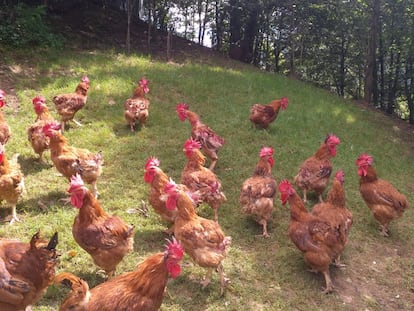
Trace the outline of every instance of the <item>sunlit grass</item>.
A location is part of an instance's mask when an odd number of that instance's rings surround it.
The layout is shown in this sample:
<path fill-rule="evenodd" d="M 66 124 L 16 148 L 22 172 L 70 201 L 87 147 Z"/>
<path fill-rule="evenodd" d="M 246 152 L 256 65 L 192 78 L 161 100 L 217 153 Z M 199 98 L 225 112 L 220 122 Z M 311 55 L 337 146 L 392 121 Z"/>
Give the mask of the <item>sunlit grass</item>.
<path fill-rule="evenodd" d="M 92 83 L 86 107 L 75 116 L 84 126 L 78 127 L 72 123 L 65 134 L 70 144 L 97 152 L 102 149 L 105 163 L 103 174 L 98 184 L 102 206 L 110 213 L 115 213 L 136 227 L 135 250 L 118 267 L 117 274 L 130 271 L 148 255 L 162 250 L 166 237 L 163 232 L 165 225 L 152 210 L 148 218 L 138 213 L 130 214 L 127 210 L 141 207 L 141 200 L 148 201 L 148 187 L 143 180 L 143 166 L 148 156 L 158 156 L 164 171 L 178 182 L 185 162 L 181 147 L 190 134 L 190 123 L 179 121 L 174 110 L 176 103 L 185 102 L 226 140 L 215 172 L 221 178 L 228 201 L 220 209 L 220 223 L 227 234 L 233 236 L 233 245 L 224 264 L 227 275 L 233 280 L 224 298 L 219 298 L 219 283 L 216 275 L 211 285 L 202 290 L 198 283 L 205 270 L 192 264 L 188 256 L 184 258 L 182 275 L 170 284 L 161 310 L 361 310 L 382 307 L 379 296 L 388 293 L 384 289 L 397 287 L 406 301 L 405 308 L 413 305 L 412 292 L 414 279 L 411 262 L 405 258 L 414 256 L 412 223 L 414 217 L 411 210 L 391 225 L 392 236 L 388 239 L 379 237 L 376 223 L 359 195 L 355 161 L 360 152 L 372 153 L 380 176 L 389 180 L 413 202 L 413 162 L 412 143 L 396 129 L 394 121 L 298 81 L 287 79 L 279 75 L 259 72 L 249 66 L 236 68 L 190 64 L 163 63 L 136 55 L 128 56 L 111 51 L 62 52 L 22 53 L 5 51 L 5 65 L 22 68 L 13 74 L 15 89 L 21 105 L 16 115 L 9 106 L 4 108 L 4 113 L 12 129 L 13 136 L 6 148 L 7 156 L 19 152 L 28 191 L 17 207 L 23 221 L 12 226 L 0 225 L 0 236 L 28 241 L 39 228 L 46 237 L 57 231 L 60 235 L 59 250 L 62 255 L 58 270 L 72 271 L 84 278 L 93 286 L 103 281 L 91 259 L 73 240 L 71 226 L 77 211 L 58 200 L 67 196 L 68 183 L 51 165 L 50 157 L 46 153 L 47 165 L 39 164 L 27 141 L 26 130 L 35 119 L 30 99 L 38 94 L 44 95 L 51 110 L 56 115 L 50 99 L 57 93 L 72 91 L 83 74 L 87 74 Z M 274 174 L 278 180 L 293 178 L 303 160 L 313 154 L 328 133 L 335 133 L 341 140 L 337 157 L 333 159 L 334 169 L 345 170 L 347 202 L 355 217 L 350 243 L 344 253 L 347 270 L 333 273 L 333 282 L 342 284 L 356 275 L 353 271 L 364 271 L 363 266 L 378 247 L 404 249 L 404 258 L 390 262 L 398 267 L 396 275 L 389 271 L 391 264 L 387 263 L 384 282 L 378 284 L 379 293 L 372 292 L 356 294 L 351 303 L 343 299 L 340 293 L 327 296 L 320 293 L 324 277 L 308 272 L 301 253 L 294 247 L 287 235 L 289 210 L 276 199 L 273 220 L 269 227 L 271 238 L 267 240 L 259 237 L 261 226 L 240 213 L 238 201 L 241 184 L 252 173 L 260 147 L 266 145 L 275 147 Z M 134 86 L 142 75 L 149 80 L 150 117 L 146 128 L 131 133 L 123 118 L 123 103 L 132 93 Z M 249 107 L 254 103 L 265 103 L 282 96 L 289 97 L 289 106 L 266 131 L 254 129 L 248 120 Z M 64 289 L 51 287 L 45 297 L 35 306 L 34 310 L 54 310 L 66 293 Z M 199 213 L 207 217 L 213 216 L 208 207 L 202 206 Z M 42 210 L 39 206 L 39 201 L 48 207 Z M 3 216 L 9 213 L 4 207 Z"/>

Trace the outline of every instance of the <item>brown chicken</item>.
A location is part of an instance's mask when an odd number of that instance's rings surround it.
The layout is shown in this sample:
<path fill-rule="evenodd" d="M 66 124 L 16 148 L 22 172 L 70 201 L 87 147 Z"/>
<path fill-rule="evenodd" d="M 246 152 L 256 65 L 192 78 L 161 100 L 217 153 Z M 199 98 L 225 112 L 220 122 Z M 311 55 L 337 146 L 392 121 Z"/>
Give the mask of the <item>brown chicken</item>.
<path fill-rule="evenodd" d="M 126 310 L 155 311 L 159 309 L 162 303 L 167 284 L 168 277 L 175 278 L 179 276 L 181 269 L 179 263 L 183 256 L 184 251 L 181 245 L 174 239 L 168 242 L 165 252 L 158 253 L 151 256 L 144 260 L 134 271 L 122 274 L 97 286 L 90 290 L 87 283 L 70 273 L 65 272 L 56 276 L 55 281 L 56 284 L 64 284 L 68 286 L 72 289 L 68 296 L 61 304 L 59 311 L 103 311 Z"/>
<path fill-rule="evenodd" d="M 326 286 L 324 293 L 332 292 L 334 287 L 330 276 L 329 267 L 331 263 L 340 255 L 339 251 L 343 249 L 344 237 L 341 237 L 340 232 L 334 226 L 329 219 L 309 213 L 305 207 L 304 203 L 295 191 L 289 181 L 285 180 L 279 183 L 279 188 L 282 204 L 285 205 L 287 201 L 290 206 L 290 214 L 291 214 L 288 232 L 290 238 L 297 248 L 304 253 L 304 259 L 306 264 L 310 266 L 313 272 L 321 272 L 325 278 Z"/>
<path fill-rule="evenodd" d="M 378 178 L 375 168 L 373 166 L 373 157 L 367 154 L 361 154 L 356 161 L 356 164 L 358 168 L 358 174 L 360 177 L 360 192 L 362 197 L 366 204 L 372 212 L 375 218 L 380 224 L 381 235 L 385 236 L 389 236 L 389 225 L 391 221 L 402 216 L 404 212 L 409 205 L 406 196 L 402 194 L 397 190 L 388 181 Z"/>
<path fill-rule="evenodd" d="M 46 99 L 42 96 L 37 96 L 33 98 L 32 103 L 36 114 L 36 118 L 35 123 L 31 125 L 28 129 L 28 139 L 35 153 L 39 155 L 39 161 L 44 163 L 43 156 L 44 151 L 49 149 L 50 139 L 43 132 L 43 126 L 49 122 L 54 121 L 53 117 L 50 113 L 48 108 L 46 105 Z"/>
<path fill-rule="evenodd" d="M 83 76 L 80 83 L 77 86 L 74 93 L 63 94 L 54 96 L 53 100 L 56 109 L 61 118 L 61 124 L 62 132 L 64 132 L 66 122 L 71 120 L 79 126 L 82 126 L 79 122 L 74 119 L 75 113 L 85 106 L 87 99 L 87 94 L 89 90 L 90 86 L 90 81 L 87 76 Z"/>
<path fill-rule="evenodd" d="M 200 144 L 197 140 L 189 139 L 184 144 L 184 152 L 187 158 L 187 162 L 182 172 L 181 181 L 191 192 L 197 192 L 199 196 L 199 200 L 208 204 L 214 211 L 214 217 L 215 221 L 218 221 L 218 211 L 224 201 L 226 201 L 226 197 L 222 191 L 222 187 L 219 178 L 208 168 L 204 167 L 205 161 L 205 157 L 200 150 Z"/>
<path fill-rule="evenodd" d="M 281 98 L 276 100 L 271 101 L 268 105 L 260 104 L 255 104 L 251 107 L 250 112 L 249 120 L 256 126 L 266 129 L 277 117 L 280 109 L 285 110 L 288 105 L 288 100 L 285 96 Z"/>
<path fill-rule="evenodd" d="M 71 195 L 71 202 L 74 207 L 79 209 L 79 213 L 75 218 L 72 230 L 73 236 L 75 240 L 84 250 L 90 254 L 95 264 L 106 271 L 109 279 L 115 274 L 116 267 L 126 254 L 133 250 L 134 238 L 134 227 L 126 225 L 120 217 L 107 214 L 103 209 L 100 204 L 90 191 L 85 187 L 80 175 L 72 176 L 70 187 L 68 191 Z"/>
<path fill-rule="evenodd" d="M 3 113 L 1 109 L 4 107 L 5 103 L 5 99 L 6 93 L 2 90 L 0 88 L 0 143 L 4 145 L 7 143 L 11 135 L 11 131 L 9 126 L 7 122 L 4 117 Z"/>
<path fill-rule="evenodd" d="M 11 225 L 16 221 L 20 221 L 17 215 L 16 208 L 17 203 L 19 199 L 25 191 L 24 178 L 20 168 L 20 164 L 18 162 L 18 158 L 19 154 L 15 154 L 9 162 L 6 156 L 4 146 L 0 144 L 0 201 L 4 200 L 11 206 L 12 210 L 12 216 L 10 222 Z"/>
<path fill-rule="evenodd" d="M 303 192 L 303 199 L 306 204 L 307 200 L 307 191 L 313 191 L 317 193 L 320 202 L 323 202 L 322 195 L 328 184 L 330 176 L 332 172 L 332 164 L 330 159 L 336 156 L 336 147 L 340 142 L 339 138 L 331 134 L 329 134 L 313 156 L 309 158 L 302 163 L 298 174 L 294 179 L 296 184 Z"/>
<path fill-rule="evenodd" d="M 184 122 L 187 118 L 192 126 L 191 133 L 191 137 L 200 143 L 203 151 L 205 154 L 211 161 L 209 169 L 213 171 L 218 160 L 218 150 L 222 147 L 224 143 L 224 139 L 218 135 L 209 127 L 201 122 L 197 114 L 189 110 L 189 106 L 185 103 L 181 103 L 176 106 L 176 111 L 180 120 Z"/>
<path fill-rule="evenodd" d="M 349 238 L 349 234 L 353 221 L 353 216 L 350 210 L 346 208 L 344 185 L 344 174 L 342 170 L 339 170 L 336 174 L 333 180 L 332 187 L 327 195 L 326 201 L 315 205 L 312 210 L 312 214 L 318 217 L 321 217 L 329 220 L 332 225 L 337 231 L 343 242 L 335 245 L 340 248 L 335 251 L 339 254 L 342 253 L 344 247 L 348 244 Z M 343 265 L 340 262 L 340 256 L 334 259 L 334 264 L 339 267 Z"/>
<path fill-rule="evenodd" d="M 143 128 L 146 123 L 149 116 L 149 108 L 150 104 L 149 100 L 145 98 L 145 94 L 149 92 L 148 82 L 145 78 L 141 78 L 136 88 L 135 89 L 132 97 L 126 100 L 125 107 L 124 116 L 129 126 L 131 131 L 134 131 L 136 122 L 138 122 Z"/>
<path fill-rule="evenodd" d="M 189 195 L 179 187 L 172 180 L 166 185 L 165 192 L 167 196 L 166 203 L 166 208 L 173 210 L 177 208 L 177 214 L 174 227 L 174 235 L 182 244 L 186 253 L 200 266 L 208 269 L 207 273 L 201 283 L 203 288 L 209 284 L 211 280 L 212 271 L 217 270 L 220 276 L 221 287 L 220 292 L 223 296 L 228 279 L 225 276 L 222 262 L 226 257 L 231 240 L 231 236 L 225 236 L 219 224 L 215 221 L 203 218 L 197 215 L 195 211 L 195 203 Z"/>
<path fill-rule="evenodd" d="M 263 237 L 270 237 L 267 230 L 267 223 L 271 218 L 274 207 L 274 197 L 277 191 L 277 183 L 275 179 L 272 175 L 272 168 L 274 163 L 273 154 L 273 148 L 267 147 L 263 147 L 259 152 L 260 159 L 256 166 L 252 176 L 244 181 L 241 189 L 240 198 L 240 202 L 242 210 L 245 214 L 252 215 L 258 223 L 263 226 Z"/>
<path fill-rule="evenodd" d="M 58 255 L 56 251 L 56 246 L 58 242 L 58 235 L 56 232 L 49 241 L 40 238 L 39 231 L 31 239 L 30 243 L 22 242 L 18 240 L 0 239 L 0 310 L 5 311 L 12 311 L 25 310 L 25 308 L 36 303 L 43 295 L 46 291 L 47 287 L 52 284 L 55 276 L 55 268 L 58 262 Z"/>
<path fill-rule="evenodd" d="M 60 131 L 61 127 L 57 122 L 49 122 L 43 128 L 43 132 L 50 140 L 51 159 L 58 171 L 70 181 L 70 177 L 79 173 L 83 180 L 87 183 L 93 185 L 93 193 L 96 198 L 98 195 L 97 184 L 97 179 L 101 176 L 102 172 L 103 158 L 101 152 L 95 154 L 86 149 L 78 148 L 68 145 L 67 140 Z"/>

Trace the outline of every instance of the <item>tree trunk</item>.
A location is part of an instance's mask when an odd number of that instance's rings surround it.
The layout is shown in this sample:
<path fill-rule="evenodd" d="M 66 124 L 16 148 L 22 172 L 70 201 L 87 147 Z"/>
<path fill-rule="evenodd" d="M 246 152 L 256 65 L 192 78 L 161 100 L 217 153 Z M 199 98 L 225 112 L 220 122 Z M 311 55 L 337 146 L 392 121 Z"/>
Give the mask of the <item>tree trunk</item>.
<path fill-rule="evenodd" d="M 241 43 L 242 36 L 241 31 L 241 12 L 239 8 L 239 4 L 237 0 L 230 0 L 230 29 L 229 54 L 230 58 L 237 60 L 242 60 L 243 52 L 242 54 Z"/>
<path fill-rule="evenodd" d="M 378 32 L 378 27 L 379 23 L 378 21 L 380 14 L 380 0 L 372 0 L 372 4 L 371 23 L 370 27 L 368 47 L 367 56 L 367 61 L 365 74 L 364 97 L 365 102 L 369 104 L 372 102 L 373 93 L 375 93 L 375 89 L 377 84 L 376 73 L 377 69 L 376 58 L 377 40 Z"/>

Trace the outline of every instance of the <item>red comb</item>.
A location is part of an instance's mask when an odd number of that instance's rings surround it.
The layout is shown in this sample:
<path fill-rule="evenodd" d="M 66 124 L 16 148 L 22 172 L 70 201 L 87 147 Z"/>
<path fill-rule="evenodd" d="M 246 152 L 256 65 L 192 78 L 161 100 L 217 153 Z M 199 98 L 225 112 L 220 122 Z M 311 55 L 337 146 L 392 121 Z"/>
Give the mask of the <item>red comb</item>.
<path fill-rule="evenodd" d="M 83 82 L 89 84 L 90 84 L 90 82 L 89 78 L 85 75 L 84 75 L 81 80 L 81 82 Z"/>
<path fill-rule="evenodd" d="M 287 180 L 282 180 L 279 184 L 279 192 L 281 193 L 285 193 L 291 191 L 293 188 L 289 181 Z"/>
<path fill-rule="evenodd" d="M 260 157 L 269 156 L 273 156 L 274 151 L 273 148 L 269 147 L 264 147 L 262 148 L 261 149 L 259 155 Z"/>
<path fill-rule="evenodd" d="M 45 97 L 44 97 L 40 95 L 37 96 L 32 99 L 32 104 L 35 105 L 43 103 L 45 103 L 46 100 Z"/>
<path fill-rule="evenodd" d="M 189 108 L 190 107 L 186 104 L 184 103 L 180 103 L 176 105 L 176 113 L 177 113 L 180 120 L 183 121 L 186 119 L 186 113 L 185 113 Z"/>
<path fill-rule="evenodd" d="M 166 252 L 167 252 L 169 258 L 176 260 L 181 260 L 184 254 L 184 250 L 180 242 L 175 239 L 175 237 L 173 237 L 172 240 L 168 240 L 167 238 Z"/>
<path fill-rule="evenodd" d="M 365 153 L 362 153 L 358 158 L 356 161 L 356 165 L 359 167 L 360 166 L 368 166 L 373 164 L 373 158 L 372 156 Z"/>
<path fill-rule="evenodd" d="M 70 181 L 70 188 L 68 190 L 69 193 L 72 193 L 74 190 L 79 189 L 79 188 L 84 186 L 84 183 L 80 175 L 78 174 L 71 176 Z"/>
<path fill-rule="evenodd" d="M 149 157 L 145 165 L 145 170 L 149 169 L 151 167 L 155 167 L 153 166 L 159 167 L 160 163 L 161 162 L 157 159 L 159 158 L 153 157 Z"/>
<path fill-rule="evenodd" d="M 139 85 L 143 90 L 145 94 L 149 92 L 148 81 L 148 80 L 143 77 L 139 80 Z"/>
<path fill-rule="evenodd" d="M 332 134 L 328 134 L 325 140 L 325 143 L 334 145 L 338 145 L 340 143 L 340 139 L 336 136 Z"/>

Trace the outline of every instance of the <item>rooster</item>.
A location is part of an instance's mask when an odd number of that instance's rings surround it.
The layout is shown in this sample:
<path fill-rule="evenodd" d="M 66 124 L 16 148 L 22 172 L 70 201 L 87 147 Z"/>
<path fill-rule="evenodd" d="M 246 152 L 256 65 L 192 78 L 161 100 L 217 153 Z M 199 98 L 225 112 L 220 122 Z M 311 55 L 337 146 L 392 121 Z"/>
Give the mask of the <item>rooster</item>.
<path fill-rule="evenodd" d="M 71 120 L 79 126 L 82 126 L 79 122 L 74 119 L 75 113 L 85 106 L 87 99 L 87 94 L 89 90 L 90 86 L 90 81 L 87 76 L 83 76 L 80 83 L 77 86 L 74 93 L 63 94 L 54 96 L 53 100 L 56 109 L 61 118 L 61 124 L 62 132 L 64 132 L 66 122 Z"/>
<path fill-rule="evenodd" d="M 394 186 L 386 180 L 378 178 L 375 168 L 373 166 L 373 156 L 363 153 L 357 158 L 356 163 L 358 170 L 358 174 L 360 177 L 360 193 L 363 199 L 375 218 L 380 223 L 381 236 L 389 236 L 389 225 L 391 221 L 402 216 L 408 205 L 407 197 L 394 188 Z"/>
<path fill-rule="evenodd" d="M 159 158 L 151 157 L 147 159 L 144 170 L 144 181 L 150 184 L 150 188 L 149 201 L 155 212 L 164 220 L 173 225 L 165 231 L 168 235 L 173 234 L 174 230 L 174 222 L 176 215 L 176 211 L 166 209 L 165 204 L 164 193 L 164 189 L 166 185 L 169 181 L 169 177 L 165 174 L 161 168 L 159 167 L 160 163 Z M 191 195 L 194 199 L 194 200 L 198 201 L 197 193 L 192 193 Z M 181 184 L 180 187 L 185 191 L 189 191 L 185 185 Z"/>
<path fill-rule="evenodd" d="M 337 231 L 343 242 L 335 244 L 340 248 L 335 251 L 340 254 L 345 246 L 348 244 L 350 229 L 353 222 L 353 216 L 351 211 L 346 208 L 344 185 L 344 174 L 342 170 L 339 170 L 335 175 L 331 188 L 327 195 L 326 201 L 315 205 L 312 210 L 312 214 L 318 217 L 322 217 L 324 219 L 328 219 L 332 225 Z M 340 256 L 334 259 L 334 264 L 338 267 L 344 266 L 340 262 Z"/>
<path fill-rule="evenodd" d="M 191 137 L 200 143 L 204 153 L 211 161 L 209 169 L 213 171 L 215 167 L 218 160 L 218 150 L 222 147 L 224 143 L 224 139 L 218 135 L 209 127 L 201 122 L 197 114 L 189 110 L 189 106 L 185 103 L 181 103 L 176 106 L 176 111 L 180 120 L 184 122 L 187 118 L 192 126 L 191 133 Z"/>
<path fill-rule="evenodd" d="M 43 132 L 50 140 L 51 159 L 58 171 L 70 181 L 70 177 L 79 173 L 83 180 L 87 183 L 93 185 L 93 192 L 95 197 L 99 196 L 96 183 L 102 172 L 103 159 L 101 152 L 95 154 L 86 149 L 78 148 L 68 145 L 67 140 L 60 131 L 61 127 L 57 122 L 50 122 L 43 126 Z"/>
<path fill-rule="evenodd" d="M 290 206 L 290 214 L 291 214 L 288 231 L 289 236 L 292 241 L 299 250 L 304 253 L 304 259 L 314 272 L 320 272 L 324 275 L 326 286 L 324 293 L 329 293 L 333 291 L 334 287 L 330 275 L 329 266 L 335 259 L 339 257 L 340 253 L 344 246 L 344 239 L 336 227 L 331 221 L 320 216 L 316 216 L 308 212 L 302 200 L 297 194 L 289 181 L 285 180 L 280 182 L 278 189 L 281 197 L 282 204 L 284 205 L 288 202 Z"/>
<path fill-rule="evenodd" d="M 250 112 L 249 120 L 256 126 L 266 129 L 277 117 L 280 109 L 285 110 L 288 105 L 288 100 L 286 97 L 282 97 L 282 98 L 271 101 L 268 105 L 259 104 L 255 104 L 251 107 Z"/>
<path fill-rule="evenodd" d="M 41 299 L 48 286 L 52 284 L 55 276 L 55 271 L 58 261 L 58 255 L 56 249 L 58 241 L 58 233 L 54 234 L 49 241 L 41 239 L 38 231 L 31 239 L 29 244 L 18 240 L 0 239 L 0 310 L 5 311 L 31 310 L 31 306 Z"/>
<path fill-rule="evenodd" d="M 4 118 L 1 108 L 3 108 L 5 104 L 5 99 L 6 93 L 2 90 L 0 88 L 0 143 L 4 145 L 7 143 L 11 135 L 11 131 L 9 126 L 7 122 Z"/>
<path fill-rule="evenodd" d="M 110 216 L 103 210 L 100 204 L 88 189 L 84 185 L 83 181 L 79 175 L 71 177 L 71 183 L 68 191 L 71 195 L 71 202 L 73 206 L 79 210 L 79 215 L 75 218 L 72 230 L 73 236 L 77 243 L 87 252 L 91 255 L 95 264 L 105 270 L 109 279 L 115 274 L 116 267 L 126 254 L 133 250 L 134 236 L 134 227 L 126 225 L 122 219 L 117 216 Z"/>
<path fill-rule="evenodd" d="M 208 269 L 207 273 L 201 283 L 203 288 L 209 284 L 211 280 L 212 271 L 217 270 L 220 276 L 220 281 L 221 285 L 220 290 L 221 295 L 223 295 L 228 280 L 225 276 L 222 262 L 226 257 L 231 240 L 231 236 L 225 236 L 219 224 L 215 221 L 203 218 L 197 215 L 195 211 L 195 203 L 188 193 L 179 188 L 174 181 L 171 180 L 165 187 L 166 199 L 166 208 L 173 210 L 177 209 L 177 214 L 174 227 L 174 235 L 182 244 L 186 253 L 200 266 Z"/>
<path fill-rule="evenodd" d="M 274 163 L 273 154 L 273 148 L 267 147 L 263 147 L 260 151 L 259 155 L 260 159 L 256 166 L 256 167 L 252 176 L 244 181 L 241 189 L 240 198 L 241 207 L 243 212 L 253 216 L 259 224 L 263 225 L 263 237 L 270 237 L 267 230 L 267 224 L 271 217 L 274 205 L 274 197 L 277 191 L 277 183 L 275 179 L 272 175 L 272 168 Z"/>
<path fill-rule="evenodd" d="M 145 259 L 134 271 L 125 273 L 97 286 L 90 290 L 87 283 L 70 273 L 64 272 L 56 276 L 55 280 L 55 284 L 64 284 L 70 287 L 71 291 L 60 306 L 59 311 L 71 311 L 75 310 L 94 311 L 132 310 L 147 311 L 155 311 L 160 309 L 167 286 L 168 277 L 177 278 L 181 272 L 181 268 L 179 263 L 183 256 L 184 252 L 181 244 L 174 239 L 167 243 L 165 252 L 157 253 Z"/>
<path fill-rule="evenodd" d="M 14 155 L 11 161 L 8 160 L 5 154 L 5 150 L 4 146 L 0 143 L 0 200 L 4 200 L 11 206 L 12 210 L 12 216 L 10 222 L 11 225 L 16 221 L 20 221 L 16 211 L 16 206 L 19 199 L 25 191 L 24 178 L 20 168 L 20 164 L 18 162 L 18 158 L 19 154 Z"/>
<path fill-rule="evenodd" d="M 187 158 L 187 162 L 181 174 L 181 180 L 182 184 L 186 185 L 191 192 L 197 192 L 199 195 L 199 200 L 208 204 L 214 211 L 214 217 L 215 221 L 218 221 L 218 211 L 222 203 L 226 201 L 226 197 L 223 192 L 220 180 L 210 169 L 204 167 L 205 161 L 205 156 L 200 151 L 200 144 L 197 140 L 189 139 L 184 144 L 184 148 L 183 150 Z"/>
<path fill-rule="evenodd" d="M 306 204 L 307 200 L 307 191 L 313 191 L 318 194 L 319 202 L 323 202 L 322 195 L 328 184 L 330 176 L 332 172 L 332 164 L 330 159 L 336 156 L 337 151 L 336 148 L 340 142 L 339 138 L 332 134 L 329 134 L 313 156 L 304 161 L 301 165 L 299 172 L 294 179 L 296 184 L 303 192 L 303 199 Z"/>
<path fill-rule="evenodd" d="M 148 82 L 145 78 L 141 78 L 137 86 L 134 91 L 132 98 L 127 99 L 125 103 L 125 107 L 124 116 L 132 132 L 135 130 L 135 123 L 138 121 L 139 124 L 144 127 L 147 121 L 149 114 L 149 107 L 150 103 L 148 99 L 145 98 L 145 94 L 149 92 Z"/>
<path fill-rule="evenodd" d="M 49 137 L 45 136 L 43 132 L 43 126 L 49 122 L 54 121 L 54 119 L 50 113 L 48 108 L 45 103 L 46 101 L 43 96 L 37 96 L 32 99 L 33 108 L 36 114 L 36 118 L 35 123 L 30 126 L 27 131 L 28 135 L 28 139 L 35 153 L 39 154 L 39 161 L 44 162 L 42 156 L 45 150 L 49 149 L 50 140 Z"/>

